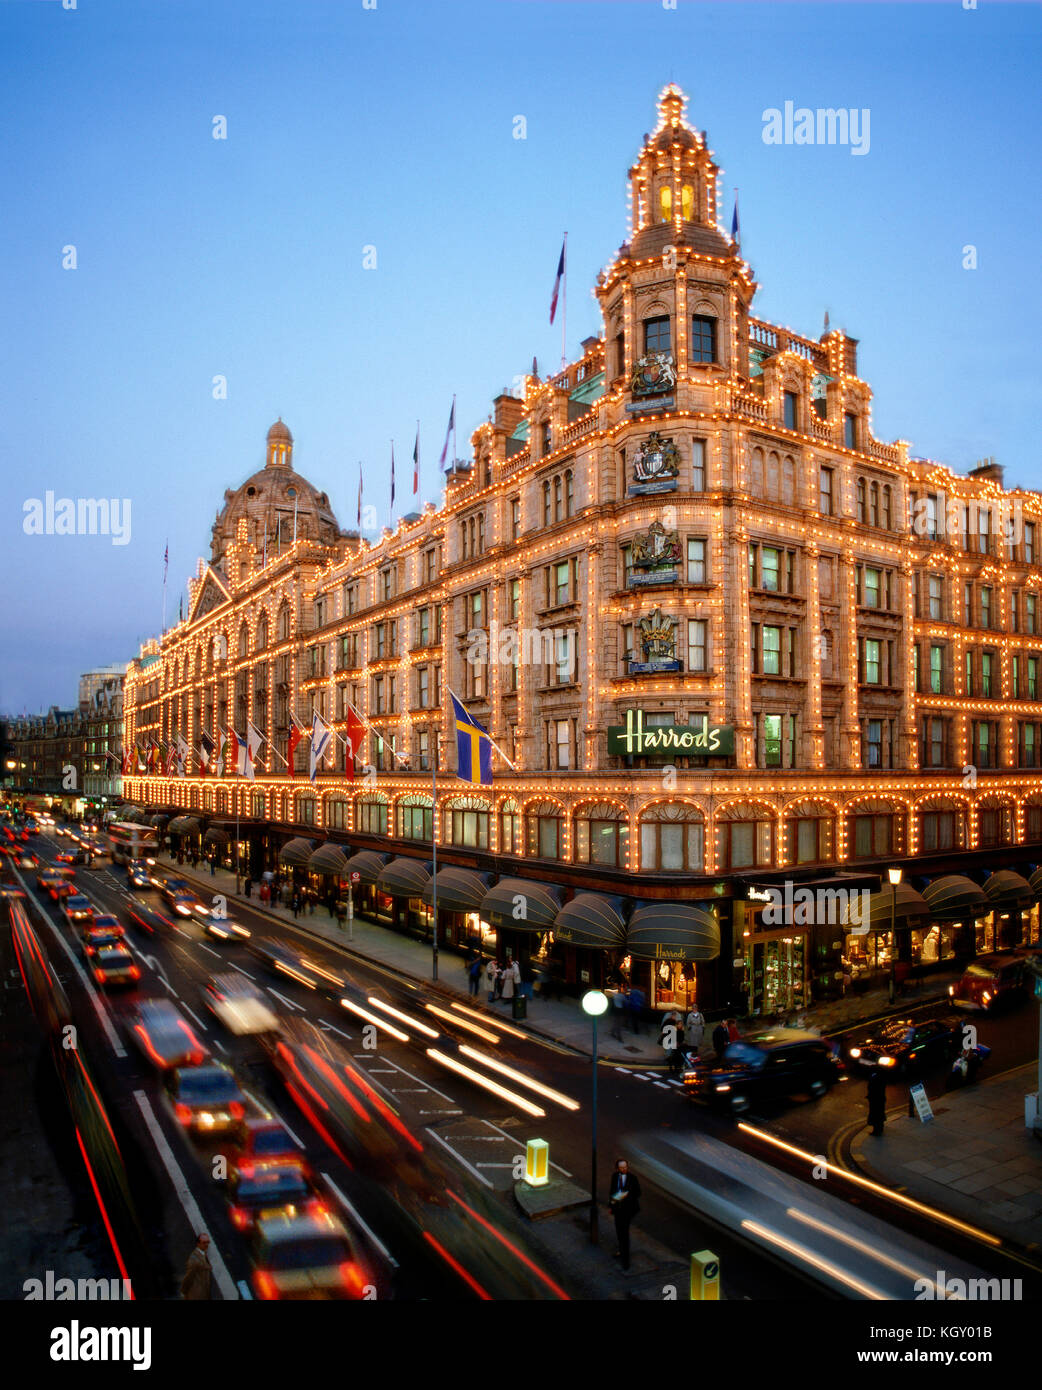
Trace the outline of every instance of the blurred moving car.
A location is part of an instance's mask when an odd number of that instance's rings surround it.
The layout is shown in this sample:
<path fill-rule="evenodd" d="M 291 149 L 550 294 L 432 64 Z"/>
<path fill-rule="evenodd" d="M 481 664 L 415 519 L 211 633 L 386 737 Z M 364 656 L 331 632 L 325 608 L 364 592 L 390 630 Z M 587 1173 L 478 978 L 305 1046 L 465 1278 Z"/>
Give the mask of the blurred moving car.
<path fill-rule="evenodd" d="M 128 880 L 130 886 L 137 888 L 147 888 L 151 887 L 150 869 L 148 863 L 143 860 L 134 860 L 129 862 L 127 866 Z"/>
<path fill-rule="evenodd" d="M 98 948 L 90 959 L 91 970 L 98 983 L 107 986 L 116 984 L 127 985 L 136 983 L 140 978 L 141 972 L 132 955 L 125 945 L 116 943 Z"/>
<path fill-rule="evenodd" d="M 945 1016 L 920 1020 L 891 1018 L 848 1047 L 848 1056 L 863 1070 L 880 1067 L 898 1072 L 920 1071 L 944 1061 L 949 1061 L 961 1050 L 963 1022 L 957 1017 Z"/>
<path fill-rule="evenodd" d="M 89 959 L 105 948 L 126 945 L 122 931 L 117 932 L 104 928 L 96 929 L 92 924 L 88 924 L 81 937 L 85 955 Z"/>
<path fill-rule="evenodd" d="M 320 1205 L 319 1196 L 302 1164 L 283 1162 L 251 1162 L 234 1169 L 228 1179 L 229 1214 L 234 1225 L 242 1232 L 251 1232 L 258 1221 L 280 1215 L 290 1216 L 313 1211 Z"/>
<path fill-rule="evenodd" d="M 125 938 L 125 929 L 115 916 L 108 914 L 94 914 L 91 920 L 83 923 L 80 930 L 82 939 L 86 942 L 89 937 L 102 933 L 107 933 L 116 938 Z"/>
<path fill-rule="evenodd" d="M 273 973 L 281 974 L 313 989 L 321 989 L 333 995 L 339 995 L 348 985 L 341 973 L 327 968 L 298 950 L 282 939 L 253 937 L 248 949 L 251 955 Z"/>
<path fill-rule="evenodd" d="M 152 935 L 168 932 L 176 929 L 173 921 L 157 909 L 133 899 L 125 909 L 129 921 L 136 927 Z"/>
<path fill-rule="evenodd" d="M 171 876 L 164 879 L 160 886 L 160 894 L 168 904 L 172 906 L 175 896 L 179 893 L 193 891 L 188 881 L 182 877 Z"/>
<path fill-rule="evenodd" d="M 192 890 L 186 888 L 176 890 L 171 894 L 163 893 L 165 898 L 174 913 L 182 917 L 191 917 L 203 909 L 203 905 Z"/>
<path fill-rule="evenodd" d="M 950 1003 L 957 1009 L 994 1011 L 1025 999 L 1033 992 L 1034 977 L 1027 968 L 1029 961 L 1035 958 L 1035 952 L 1022 952 L 1015 955 L 996 953 L 982 956 L 973 961 L 956 984 L 949 986 Z"/>
<path fill-rule="evenodd" d="M 165 1084 L 175 1118 L 189 1132 L 196 1135 L 227 1133 L 245 1116 L 247 1107 L 246 1099 L 233 1072 L 224 1064 L 212 1061 L 201 1065 L 171 1070 L 167 1075 Z"/>
<path fill-rule="evenodd" d="M 742 1114 L 754 1103 L 807 1093 L 816 1098 L 822 1096 L 839 1078 L 839 1065 L 828 1043 L 814 1034 L 799 1029 L 775 1028 L 754 1033 L 728 1045 L 721 1059 L 705 1058 L 691 1061 L 681 1075 L 687 1097 L 730 1110 L 734 1114 Z"/>
<path fill-rule="evenodd" d="M 94 918 L 94 910 L 89 900 L 82 894 L 73 892 L 65 896 L 62 906 L 62 910 L 67 921 L 71 924 L 89 923 Z"/>
<path fill-rule="evenodd" d="M 231 1137 L 233 1142 L 226 1151 L 229 1162 L 232 1168 L 256 1162 L 286 1162 L 305 1167 L 301 1148 L 281 1121 L 269 1116 L 247 1116 L 238 1123 Z"/>
<path fill-rule="evenodd" d="M 252 1285 L 257 1299 L 361 1298 L 368 1281 L 358 1260 L 347 1229 L 331 1212 L 323 1207 L 298 1214 L 281 1213 L 256 1220 L 251 1251 L 253 1264 Z"/>
<path fill-rule="evenodd" d="M 204 931 L 213 939 L 223 941 L 244 941 L 252 938 L 250 930 L 221 910 L 209 908 L 201 903 L 196 911 Z"/>
<path fill-rule="evenodd" d="M 274 1033 L 280 1029 L 279 1019 L 260 989 L 244 976 L 230 973 L 214 977 L 204 989 L 204 1004 L 229 1031 L 237 1036 Z"/>
<path fill-rule="evenodd" d="M 56 862 L 70 865 L 84 862 L 84 858 L 77 851 L 71 850 L 60 850 L 56 856 Z"/>
<path fill-rule="evenodd" d="M 209 1057 L 209 1052 L 173 1003 L 163 998 L 143 999 L 131 1022 L 130 1030 L 135 1043 L 150 1062 L 162 1071 L 170 1069 L 202 1065 Z"/>

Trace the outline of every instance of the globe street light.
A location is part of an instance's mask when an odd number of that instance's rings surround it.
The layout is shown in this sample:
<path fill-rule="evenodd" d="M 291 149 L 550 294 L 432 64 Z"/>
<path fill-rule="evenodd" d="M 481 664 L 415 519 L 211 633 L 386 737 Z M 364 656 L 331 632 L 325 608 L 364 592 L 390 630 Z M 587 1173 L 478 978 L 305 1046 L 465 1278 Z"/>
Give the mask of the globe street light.
<path fill-rule="evenodd" d="M 597 1160 L 597 1020 L 610 1007 L 607 995 L 602 990 L 589 990 L 582 998 L 582 1009 L 592 1018 L 593 1034 L 592 1061 L 593 1070 L 592 1089 L 592 1135 L 591 1168 L 590 1244 L 598 1244 Z"/>
<path fill-rule="evenodd" d="M 889 1002 L 892 1006 L 895 1002 L 895 961 L 897 945 L 896 940 L 896 889 L 902 878 L 902 869 L 898 867 L 890 867 L 887 872 L 891 888 L 891 950 L 889 988 Z"/>

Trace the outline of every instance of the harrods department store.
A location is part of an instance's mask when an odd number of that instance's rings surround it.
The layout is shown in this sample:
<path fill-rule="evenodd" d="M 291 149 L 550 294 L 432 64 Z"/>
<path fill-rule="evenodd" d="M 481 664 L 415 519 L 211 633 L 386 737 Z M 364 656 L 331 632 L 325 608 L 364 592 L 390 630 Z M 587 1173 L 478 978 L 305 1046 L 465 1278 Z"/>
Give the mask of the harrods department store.
<path fill-rule="evenodd" d="M 659 1004 L 791 1010 L 901 960 L 920 966 L 1037 939 L 1042 830 L 1042 634 L 1040 630 L 1042 495 L 1003 487 L 1001 468 L 989 461 L 964 476 L 872 437 L 870 388 L 858 375 L 857 342 L 835 327 L 812 339 L 753 316 L 753 271 L 718 225 L 717 171 L 704 136 L 684 121 L 685 98 L 672 86 L 659 99 L 659 121 L 630 172 L 631 234 L 596 282 L 604 329 L 564 371 L 495 398 L 492 416 L 471 435 L 472 457 L 449 472 L 443 506 L 405 517 L 374 541 L 340 528 L 326 495 L 295 472 L 293 436 L 280 420 L 268 433 L 265 465 L 226 498 L 214 525 L 210 563 L 200 562 L 188 617 L 133 661 L 125 686 L 125 748 L 184 740 L 193 751 L 184 777 L 130 771 L 123 794 L 141 805 L 235 834 L 252 874 L 275 865 L 287 841 L 335 842 L 359 860 L 364 910 L 400 930 L 429 931 L 431 833 L 438 843 L 440 941 L 456 947 L 481 934 L 487 946 L 554 961 L 572 986 L 601 981 L 621 959 Z M 886 910 L 863 935 L 826 920 L 770 927 L 750 890 L 785 881 L 877 889 L 892 864 L 904 866 L 895 944 Z M 352 703 L 378 732 L 351 779 L 339 744 L 311 783 L 306 739 L 287 775 L 291 715 L 310 729 L 313 710 L 340 729 Z M 451 687 L 516 766 L 494 757 L 491 789 L 458 782 Z M 199 742 L 251 722 L 266 740 L 255 780 L 199 774 Z M 523 929 L 483 904 L 502 879 L 527 883 L 541 906 Z M 696 934 L 719 940 L 719 952 L 685 948 Z M 438 805 L 432 806 L 432 759 L 438 758 Z M 669 931 L 688 911 L 691 931 Z"/>

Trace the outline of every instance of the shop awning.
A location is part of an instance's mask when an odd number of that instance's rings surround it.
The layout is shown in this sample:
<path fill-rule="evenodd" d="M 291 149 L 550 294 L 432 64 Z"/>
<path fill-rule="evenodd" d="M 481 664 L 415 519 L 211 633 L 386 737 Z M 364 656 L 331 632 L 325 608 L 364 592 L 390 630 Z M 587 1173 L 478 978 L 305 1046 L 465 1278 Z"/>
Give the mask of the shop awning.
<path fill-rule="evenodd" d="M 359 873 L 361 885 L 373 886 L 377 883 L 380 872 L 390 859 L 390 855 L 371 851 L 360 851 L 348 857 L 345 869 L 345 874 Z"/>
<path fill-rule="evenodd" d="M 162 813 L 158 813 L 149 817 L 148 824 L 156 828 L 165 827 L 170 819 L 169 815 Z"/>
<path fill-rule="evenodd" d="M 397 857 L 383 867 L 377 880 L 377 891 L 394 897 L 407 898 L 420 898 L 424 888 L 431 880 L 432 861 L 423 861 L 407 857 Z"/>
<path fill-rule="evenodd" d="M 898 928 L 904 928 L 917 919 L 928 919 L 931 915 L 930 906 L 924 897 L 907 882 L 896 884 L 896 894 L 888 881 L 879 891 L 871 894 L 868 929 L 872 931 L 886 931 L 890 930 L 892 910 L 895 924 Z M 864 927 L 865 923 L 860 920 L 861 904 L 860 897 L 855 897 L 840 913 L 840 924 L 850 928 Z"/>
<path fill-rule="evenodd" d="M 581 892 L 559 910 L 553 926 L 555 941 L 574 946 L 606 950 L 621 948 L 626 940 L 623 898 L 591 892 Z"/>
<path fill-rule="evenodd" d="M 343 875 L 347 868 L 348 856 L 342 846 L 330 843 L 320 846 L 312 852 L 307 862 L 308 871 L 330 874 Z"/>
<path fill-rule="evenodd" d="M 633 912 L 626 934 L 625 948 L 630 955 L 640 959 L 699 962 L 714 960 L 720 955 L 720 932 L 718 922 L 711 912 L 688 903 L 673 901 L 645 903 Z"/>
<path fill-rule="evenodd" d="M 428 906 L 432 906 L 435 883 L 437 888 L 437 900 L 439 910 L 469 913 L 479 911 L 482 903 L 492 884 L 493 875 L 450 866 L 438 870 L 436 880 L 432 879 L 424 888 L 421 894 L 421 901 Z"/>
<path fill-rule="evenodd" d="M 169 824 L 168 833 L 183 835 L 191 835 L 198 834 L 200 830 L 200 822 L 196 817 L 185 815 L 175 817 Z"/>
<path fill-rule="evenodd" d="M 203 837 L 203 843 L 224 845 L 228 844 L 230 837 L 225 831 L 217 827 L 210 827 L 205 833 Z"/>
<path fill-rule="evenodd" d="M 537 932 L 542 933 L 552 928 L 562 904 L 562 891 L 555 886 L 509 877 L 501 880 L 485 894 L 479 909 L 481 917 L 498 929 Z"/>
<path fill-rule="evenodd" d="M 931 914 L 935 919 L 952 921 L 982 917 L 993 909 L 982 889 L 963 875 L 948 875 L 935 880 L 924 889 L 922 895 L 929 906 Z"/>
<path fill-rule="evenodd" d="M 1028 882 L 1036 897 L 1042 898 L 1042 867 L 1033 872 Z"/>
<path fill-rule="evenodd" d="M 982 887 L 991 907 L 1015 908 L 1029 906 L 1035 899 L 1036 895 L 1031 886 L 1021 875 L 1011 870 L 1000 870 L 990 875 Z"/>
<path fill-rule="evenodd" d="M 287 842 L 279 852 L 279 864 L 294 868 L 303 868 L 308 867 L 309 861 L 316 846 L 316 841 L 299 837 Z"/>

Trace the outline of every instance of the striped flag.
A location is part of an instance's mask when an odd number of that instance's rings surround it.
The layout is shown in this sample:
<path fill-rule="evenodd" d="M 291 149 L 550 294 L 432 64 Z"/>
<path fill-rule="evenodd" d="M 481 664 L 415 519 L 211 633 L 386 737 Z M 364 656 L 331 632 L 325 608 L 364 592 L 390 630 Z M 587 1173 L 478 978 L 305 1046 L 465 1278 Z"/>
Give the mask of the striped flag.
<path fill-rule="evenodd" d="M 731 236 L 736 245 L 740 245 L 740 227 L 738 197 L 738 191 L 736 187 L 735 192 L 733 214 L 731 228 Z"/>
<path fill-rule="evenodd" d="M 443 447 L 440 458 L 440 467 L 444 472 L 449 448 L 449 441 L 455 430 L 455 397 L 454 395 Z"/>
<path fill-rule="evenodd" d="M 319 765 L 329 750 L 332 738 L 332 731 L 315 711 L 313 715 L 313 723 L 311 737 L 310 760 L 309 776 L 311 781 L 315 781 Z"/>
<path fill-rule="evenodd" d="M 466 709 L 460 700 L 450 692 L 457 738 L 457 775 L 459 779 L 477 785 L 492 786 L 491 758 L 492 746 L 488 732 Z"/>
<path fill-rule="evenodd" d="M 562 244 L 554 285 L 550 309 L 550 324 L 554 324 L 560 290 L 565 271 L 565 243 Z"/>

